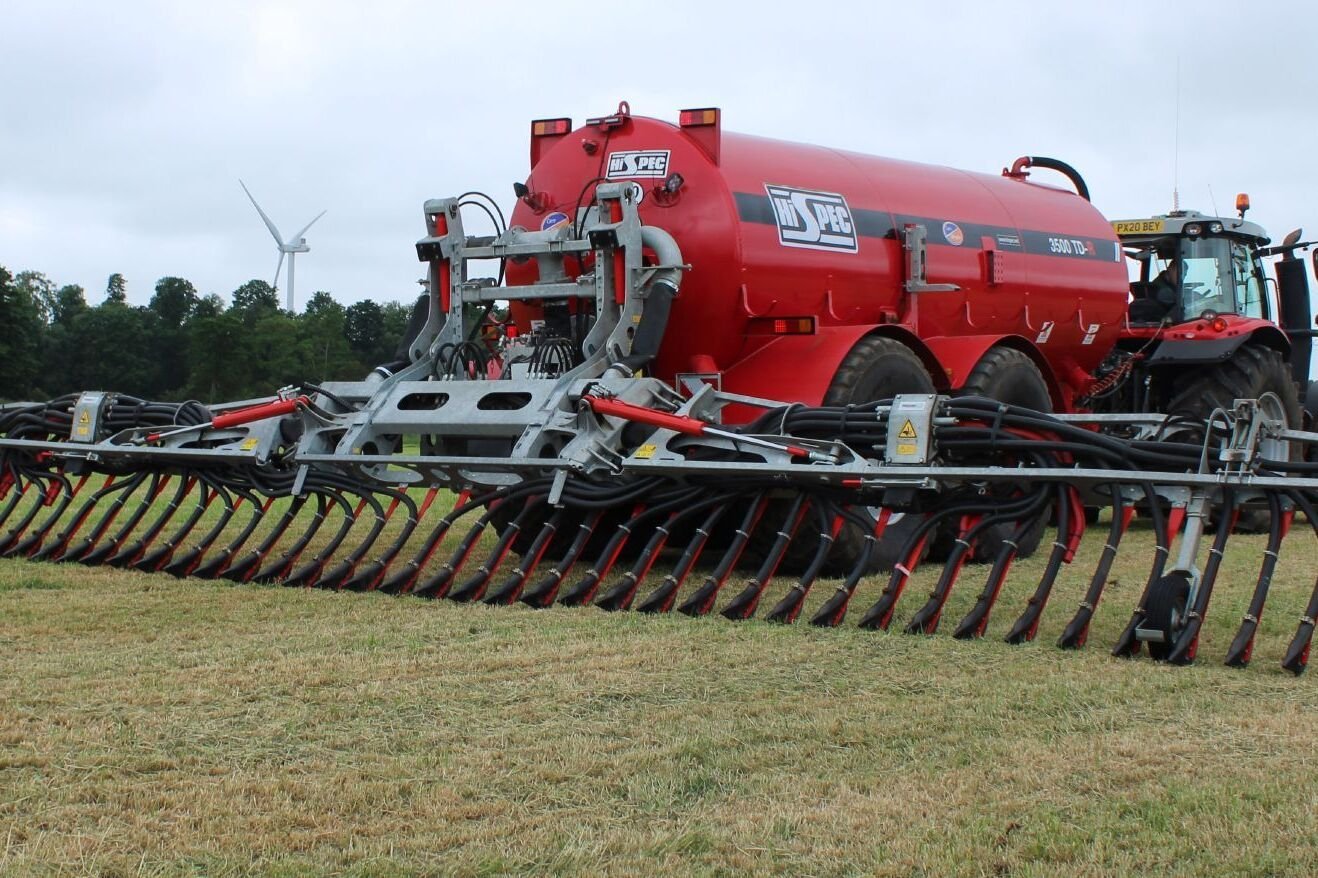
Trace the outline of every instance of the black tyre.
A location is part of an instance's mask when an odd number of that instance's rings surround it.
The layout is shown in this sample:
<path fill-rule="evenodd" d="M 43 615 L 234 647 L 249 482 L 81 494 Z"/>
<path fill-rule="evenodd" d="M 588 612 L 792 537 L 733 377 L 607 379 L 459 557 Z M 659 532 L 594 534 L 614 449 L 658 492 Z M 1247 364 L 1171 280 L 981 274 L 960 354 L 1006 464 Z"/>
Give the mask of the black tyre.
<path fill-rule="evenodd" d="M 1247 344 L 1240 348 L 1224 363 L 1188 369 L 1175 383 L 1173 396 L 1167 408 L 1168 415 L 1183 416 L 1188 423 L 1205 423 L 1215 408 L 1229 409 L 1235 399 L 1260 399 L 1267 394 L 1276 395 L 1289 427 L 1295 430 L 1304 422 L 1298 391 L 1288 366 L 1279 351 L 1261 345 Z"/>
<path fill-rule="evenodd" d="M 1279 351 L 1260 345 L 1247 344 L 1241 347 L 1225 362 L 1211 366 L 1187 369 L 1177 382 L 1166 412 L 1179 420 L 1187 431 L 1186 441 L 1202 442 L 1204 427 L 1215 408 L 1229 409 L 1235 399 L 1259 399 L 1272 416 L 1284 416 L 1287 426 L 1295 430 L 1304 422 L 1298 391 L 1288 366 Z M 1261 509 L 1242 509 L 1235 527 L 1242 532 L 1267 532 L 1269 513 Z M 1288 443 L 1277 443 L 1265 454 L 1274 458 L 1297 459 L 1300 451 Z"/>
<path fill-rule="evenodd" d="M 1145 606 L 1145 616 L 1140 628 L 1162 632 L 1164 640 L 1160 641 L 1145 641 L 1149 654 L 1155 660 L 1164 661 L 1173 648 L 1175 637 L 1185 616 L 1190 588 L 1189 580 L 1184 573 L 1174 572 L 1162 577 L 1152 588 Z"/>
<path fill-rule="evenodd" d="M 1006 404 L 1046 412 L 1053 411 L 1051 394 L 1040 370 L 1027 354 L 1012 348 L 994 347 L 985 354 L 971 371 L 956 395 L 987 397 Z M 998 554 L 1002 541 L 1011 537 L 1016 528 L 1015 523 L 1007 522 L 986 529 L 977 541 L 971 560 L 982 563 L 992 561 Z M 1049 515 L 1042 515 L 1019 542 L 1017 557 L 1027 557 L 1035 552 L 1042 538 Z M 943 534 L 935 551 L 948 549 L 954 535 Z"/>
<path fill-rule="evenodd" d="M 838 406 L 871 402 L 907 393 L 934 393 L 935 389 L 931 378 L 922 361 L 908 346 L 894 339 L 869 335 L 857 342 L 841 363 L 831 382 L 823 400 L 823 406 Z"/>
<path fill-rule="evenodd" d="M 823 406 L 840 406 L 867 403 L 890 398 L 899 394 L 935 393 L 933 381 L 920 358 L 906 345 L 897 340 L 878 336 L 868 336 L 858 341 L 843 359 L 832 379 L 822 401 Z M 919 515 L 895 515 L 871 558 L 871 570 L 887 570 L 900 560 L 898 555 L 906 539 L 923 518 Z M 857 525 L 846 523 L 840 530 L 831 550 L 824 570 L 827 575 L 841 575 L 849 572 L 862 550 L 867 533 Z M 819 543 L 809 532 L 811 525 L 807 521 L 798 532 L 782 562 L 782 570 L 800 570 L 809 564 Z M 760 551 L 763 538 L 758 533 L 752 547 Z"/>

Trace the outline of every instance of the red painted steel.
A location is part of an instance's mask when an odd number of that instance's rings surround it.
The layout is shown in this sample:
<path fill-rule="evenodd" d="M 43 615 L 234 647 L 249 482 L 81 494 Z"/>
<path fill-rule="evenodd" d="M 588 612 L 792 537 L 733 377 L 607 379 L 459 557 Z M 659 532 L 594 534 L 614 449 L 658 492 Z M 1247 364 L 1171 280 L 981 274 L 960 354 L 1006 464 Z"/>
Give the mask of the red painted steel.
<path fill-rule="evenodd" d="M 574 215 L 579 197 L 590 203 L 590 180 L 636 183 L 642 191 L 641 221 L 671 233 L 689 265 L 653 372 L 670 381 L 677 372 L 706 371 L 711 360 L 723 374 L 725 390 L 819 404 L 841 360 L 860 337 L 874 330 L 930 343 L 913 345 L 940 387 L 956 388 L 975 363 L 953 353 L 963 346 L 982 349 L 1009 336 L 1016 347 L 1036 350 L 1055 392 L 1084 380 L 1111 349 L 1124 325 L 1128 296 L 1128 274 L 1111 226 L 1095 208 L 1075 193 L 1006 176 L 983 174 L 724 132 L 712 154 L 707 143 L 715 128 L 685 129 L 656 119 L 621 115 L 604 126 L 587 124 L 541 148 L 526 185 L 537 197 L 519 202 L 510 222 L 534 230 Z M 795 196 L 816 211 L 813 223 L 842 242 L 832 250 L 783 243 L 769 186 L 823 197 Z M 916 222 L 927 229 L 927 283 L 959 285 L 958 291 L 908 293 L 902 228 Z M 786 337 L 751 331 L 752 318 L 814 317 L 817 333 L 788 343 Z M 509 265 L 509 283 L 531 282 L 534 265 Z M 513 315 L 524 331 L 535 306 L 518 306 Z M 681 175 L 680 187 L 672 193 L 672 174 Z"/>

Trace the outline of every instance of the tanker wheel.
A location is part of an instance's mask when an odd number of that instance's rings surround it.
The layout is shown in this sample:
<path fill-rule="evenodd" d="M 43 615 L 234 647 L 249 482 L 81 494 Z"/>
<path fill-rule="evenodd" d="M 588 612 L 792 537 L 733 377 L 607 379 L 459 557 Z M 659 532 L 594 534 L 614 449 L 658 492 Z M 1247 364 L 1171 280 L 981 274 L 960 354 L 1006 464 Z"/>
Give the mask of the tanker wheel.
<path fill-rule="evenodd" d="M 1053 411 L 1051 394 L 1038 367 L 1028 355 L 1013 348 L 995 347 L 983 355 L 955 395 L 987 397 L 1006 404 L 1046 412 Z M 971 560 L 977 562 L 990 562 L 995 558 L 1003 541 L 1011 537 L 1016 528 L 1014 523 L 1007 522 L 987 528 L 978 538 Z M 1035 552 L 1043 536 L 1048 517 L 1042 514 L 1018 543 L 1017 557 L 1027 557 Z M 951 548 L 956 535 L 942 532 L 934 544 L 935 554 L 945 555 Z"/>
<path fill-rule="evenodd" d="M 936 392 L 932 379 L 920 358 L 906 345 L 894 339 L 878 336 L 868 336 L 858 341 L 841 362 L 824 395 L 822 406 L 840 406 L 861 404 L 890 398 L 899 394 L 931 394 Z M 899 553 L 907 538 L 922 519 L 918 514 L 894 514 L 871 557 L 871 570 L 888 570 L 900 560 Z M 850 571 L 863 548 L 867 532 L 854 524 L 845 523 L 839 532 L 829 553 L 824 570 L 825 575 L 844 575 Z M 806 519 L 780 564 L 783 572 L 803 570 L 810 563 L 819 542 L 811 537 L 812 520 Z M 775 534 L 762 532 L 765 528 L 763 522 L 752 539 L 751 547 L 761 552 L 766 551 Z M 765 515 L 764 521 L 774 520 L 778 504 Z"/>
<path fill-rule="evenodd" d="M 1217 365 L 1187 370 L 1176 384 L 1174 394 L 1167 408 L 1168 414 L 1178 419 L 1188 433 L 1186 440 L 1197 444 L 1202 442 L 1209 417 L 1216 408 L 1230 409 L 1234 399 L 1259 399 L 1266 413 L 1275 418 L 1282 418 L 1288 428 L 1296 428 L 1303 422 L 1298 390 L 1282 355 L 1270 347 L 1247 344 L 1238 349 L 1228 360 Z M 1267 532 L 1271 514 L 1266 509 L 1241 509 L 1236 526 L 1237 530 L 1249 533 Z M 1270 459 L 1297 459 L 1301 452 L 1290 443 L 1272 442 L 1270 447 L 1263 446 L 1264 456 Z"/>

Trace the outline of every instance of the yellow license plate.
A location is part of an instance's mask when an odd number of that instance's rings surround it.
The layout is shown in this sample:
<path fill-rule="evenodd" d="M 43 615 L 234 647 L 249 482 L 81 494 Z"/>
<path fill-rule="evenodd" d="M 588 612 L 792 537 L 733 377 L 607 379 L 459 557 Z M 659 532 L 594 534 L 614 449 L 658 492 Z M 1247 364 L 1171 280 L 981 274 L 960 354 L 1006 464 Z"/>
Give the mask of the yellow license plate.
<path fill-rule="evenodd" d="M 1127 235 L 1156 234 L 1164 232 L 1164 220 L 1159 220 L 1149 219 L 1145 220 L 1115 221 L 1111 225 L 1118 236 Z"/>

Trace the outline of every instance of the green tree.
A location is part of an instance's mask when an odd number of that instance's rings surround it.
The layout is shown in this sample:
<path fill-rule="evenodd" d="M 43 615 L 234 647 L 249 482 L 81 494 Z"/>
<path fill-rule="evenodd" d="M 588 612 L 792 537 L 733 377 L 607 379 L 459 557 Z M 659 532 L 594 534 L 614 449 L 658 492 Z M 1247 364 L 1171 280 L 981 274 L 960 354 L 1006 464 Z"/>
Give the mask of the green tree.
<path fill-rule="evenodd" d="M 18 289 L 21 295 L 31 300 L 35 305 L 43 324 L 50 323 L 56 307 L 56 288 L 54 282 L 41 272 L 33 271 L 22 271 L 14 279 L 14 284 Z"/>
<path fill-rule="evenodd" d="M 126 303 L 126 282 L 124 276 L 119 273 L 114 273 L 108 277 L 105 296 L 105 301 L 121 304 Z"/>
<path fill-rule="evenodd" d="M 245 323 L 251 325 L 268 314 L 279 310 L 278 300 L 276 292 L 270 284 L 262 280 L 252 279 L 233 291 L 231 310 L 238 312 L 242 315 Z"/>
<path fill-rule="evenodd" d="M 0 265 L 0 399 L 30 399 L 34 397 L 41 368 L 40 358 L 45 327 L 41 306 L 33 297 L 29 288 L 19 284 L 9 271 Z"/>
<path fill-rule="evenodd" d="M 50 397 L 84 389 L 77 386 L 74 374 L 75 366 L 83 355 L 74 342 L 74 325 L 78 318 L 88 310 L 83 287 L 76 285 L 64 285 L 56 292 L 51 322 L 45 333 L 41 354 L 41 383 L 44 395 Z"/>
<path fill-rule="evenodd" d="M 252 396 L 270 394 L 284 386 L 312 379 L 306 374 L 307 366 L 303 352 L 296 343 L 298 337 L 296 317 L 288 313 L 276 310 L 263 312 L 253 325 L 244 329 L 241 341 L 242 365 L 246 369 L 248 394 Z"/>
<path fill-rule="evenodd" d="M 177 328 L 182 326 L 200 302 L 200 298 L 194 286 L 185 279 L 173 276 L 160 278 L 155 287 L 155 292 L 149 304 L 150 308 L 158 314 L 164 325 Z"/>
<path fill-rule="evenodd" d="M 245 329 L 240 314 L 223 310 L 222 301 L 216 310 L 209 296 L 198 309 L 198 314 L 187 324 L 187 344 L 189 367 L 188 395 L 206 402 L 216 402 L 256 395 L 247 392 L 247 370 L 242 362 L 245 356 L 241 349 Z"/>
<path fill-rule="evenodd" d="M 95 389 L 111 390 L 148 398 L 160 396 L 166 382 L 165 367 L 153 345 L 160 328 L 159 317 L 149 309 L 127 307 L 122 302 L 107 301 L 76 316 L 70 325 L 67 344 L 70 351 L 75 352 L 69 359 L 68 379 L 71 385 L 60 389 L 67 391 Z"/>
<path fill-rule="evenodd" d="M 339 380 L 359 378 L 366 370 L 349 345 L 345 335 L 346 309 L 327 292 L 317 291 L 307 303 L 305 312 L 298 320 L 298 330 L 304 359 L 306 375 L 317 380 Z"/>
<path fill-rule="evenodd" d="M 216 294 L 212 293 L 200 299 L 193 311 L 192 318 L 195 319 L 206 317 L 215 317 L 221 315 L 227 309 L 223 298 Z"/>
<path fill-rule="evenodd" d="M 185 279 L 173 276 L 161 278 L 157 283 L 148 307 L 158 317 L 158 332 L 151 345 L 162 366 L 163 391 L 166 396 L 180 395 L 188 383 L 190 364 L 188 337 L 185 324 L 198 306 L 200 299 L 194 286 Z"/>
<path fill-rule="evenodd" d="M 75 284 L 71 284 L 60 287 L 55 296 L 51 322 L 56 325 L 68 326 L 77 315 L 87 310 L 88 306 L 83 287 Z"/>
<path fill-rule="evenodd" d="M 385 320 L 383 311 L 379 304 L 368 299 L 354 303 L 345 310 L 345 336 L 352 349 L 362 361 L 373 366 L 383 362 L 380 356 L 385 328 Z"/>
<path fill-rule="evenodd" d="M 397 302 L 388 302 L 382 307 L 383 323 L 380 353 L 380 358 L 376 360 L 375 364 L 390 362 L 394 360 L 399 346 L 405 335 L 411 315 L 412 306 Z"/>

